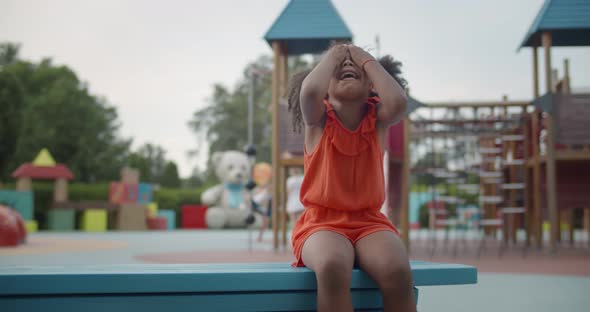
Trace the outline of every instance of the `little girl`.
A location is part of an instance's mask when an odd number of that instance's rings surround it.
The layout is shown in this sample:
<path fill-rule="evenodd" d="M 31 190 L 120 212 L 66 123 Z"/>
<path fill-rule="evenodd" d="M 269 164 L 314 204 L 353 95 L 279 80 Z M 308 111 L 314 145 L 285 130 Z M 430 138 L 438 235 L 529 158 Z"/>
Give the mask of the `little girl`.
<path fill-rule="evenodd" d="M 304 179 L 301 187 L 300 198 L 305 210 L 296 223 L 292 235 L 292 243 L 297 266 L 306 266 L 315 272 L 318 284 L 317 311 L 353 311 L 350 290 L 351 272 L 355 263 L 375 280 L 382 292 L 384 311 L 415 311 L 412 278 L 407 254 L 396 229 L 380 211 L 385 195 L 383 169 L 383 150 L 387 128 L 401 119 L 406 111 L 405 80 L 398 78 L 400 64 L 389 57 L 382 58 L 379 62 L 368 53 L 357 46 L 341 44 L 332 47 L 312 70 L 297 74 L 292 78 L 288 92 L 289 108 L 294 115 L 294 127 L 300 129 L 302 120 L 305 128 L 304 145 Z"/>

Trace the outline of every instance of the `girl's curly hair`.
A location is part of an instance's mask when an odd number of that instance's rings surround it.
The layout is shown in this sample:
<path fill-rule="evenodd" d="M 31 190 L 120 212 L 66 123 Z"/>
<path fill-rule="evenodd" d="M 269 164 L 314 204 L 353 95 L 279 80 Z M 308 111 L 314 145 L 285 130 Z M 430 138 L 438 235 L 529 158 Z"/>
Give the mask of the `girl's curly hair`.
<path fill-rule="evenodd" d="M 292 116 L 292 123 L 293 131 L 300 133 L 303 125 L 303 119 L 300 104 L 300 93 L 303 81 L 312 70 L 311 68 L 297 73 L 292 76 L 289 82 L 286 94 L 288 103 L 288 109 Z M 402 63 L 395 60 L 389 54 L 378 59 L 378 61 L 381 65 L 400 85 L 406 91 L 407 81 L 400 75 L 402 74 L 401 69 Z"/>

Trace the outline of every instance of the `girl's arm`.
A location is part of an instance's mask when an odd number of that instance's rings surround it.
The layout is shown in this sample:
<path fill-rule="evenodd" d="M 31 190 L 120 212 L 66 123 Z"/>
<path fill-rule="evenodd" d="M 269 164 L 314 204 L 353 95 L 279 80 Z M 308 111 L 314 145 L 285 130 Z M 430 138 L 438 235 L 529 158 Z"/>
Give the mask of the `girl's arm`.
<path fill-rule="evenodd" d="M 368 77 L 371 81 L 375 90 L 378 94 L 382 104 L 378 107 L 377 114 L 378 125 L 382 127 L 386 127 L 397 122 L 402 119 L 407 107 L 407 100 L 406 93 L 396 80 L 368 53 L 362 49 L 350 44 L 349 49 L 353 60 L 357 65 L 362 66 Z"/>
<path fill-rule="evenodd" d="M 345 57 L 348 49 L 347 45 L 341 44 L 333 47 L 327 52 L 318 64 L 303 81 L 300 94 L 301 109 L 304 121 L 307 126 L 316 126 L 321 124 L 326 109 L 322 103 L 328 91 L 330 80 L 333 75 L 336 68 L 341 64 Z"/>

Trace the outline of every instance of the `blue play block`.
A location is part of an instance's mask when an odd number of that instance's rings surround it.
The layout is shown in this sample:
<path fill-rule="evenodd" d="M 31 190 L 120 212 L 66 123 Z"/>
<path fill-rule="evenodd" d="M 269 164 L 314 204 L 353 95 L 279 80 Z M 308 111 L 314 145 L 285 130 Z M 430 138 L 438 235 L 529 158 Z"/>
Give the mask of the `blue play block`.
<path fill-rule="evenodd" d="M 139 183 L 138 186 L 138 195 L 137 202 L 140 204 L 148 204 L 153 201 L 153 187 L 151 184 L 143 183 Z"/>
<path fill-rule="evenodd" d="M 176 228 L 176 212 L 173 210 L 159 210 L 158 212 L 158 216 L 165 217 L 167 221 L 167 229 L 171 230 Z"/>
<path fill-rule="evenodd" d="M 74 307 L 83 307 L 84 312 L 105 311 L 140 311 L 144 312 L 183 311 L 314 311 L 316 307 L 316 282 L 314 273 L 306 268 L 294 268 L 286 263 L 256 263 L 248 264 L 132 265 L 50 267 L 45 266 L 29 267 L 0 267 L 0 307 L 7 311 L 55 311 L 70 310 Z M 421 262 L 411 262 L 415 286 L 475 284 L 477 280 L 477 269 L 466 265 Z M 355 309 L 380 309 L 382 303 L 381 296 L 376 284 L 362 271 L 355 269 L 352 275 L 351 291 Z"/>
<path fill-rule="evenodd" d="M 3 203 L 15 209 L 21 216 L 25 220 L 34 220 L 34 204 L 33 195 L 32 191 L 22 191 L 4 190 L 0 190 L 0 203 Z"/>

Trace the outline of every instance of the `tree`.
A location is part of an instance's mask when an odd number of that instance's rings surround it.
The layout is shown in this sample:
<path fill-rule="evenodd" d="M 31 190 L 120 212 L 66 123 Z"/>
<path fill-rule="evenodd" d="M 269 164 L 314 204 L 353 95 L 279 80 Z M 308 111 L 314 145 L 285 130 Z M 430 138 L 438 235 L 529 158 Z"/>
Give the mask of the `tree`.
<path fill-rule="evenodd" d="M 198 188 L 204 185 L 205 181 L 204 173 L 199 170 L 198 168 L 194 168 L 190 176 L 191 177 L 185 178 L 187 179 L 182 179 L 182 187 L 185 188 Z"/>
<path fill-rule="evenodd" d="M 262 56 L 245 68 L 241 77 L 233 90 L 220 84 L 215 84 L 207 107 L 196 111 L 189 122 L 189 126 L 199 139 L 200 146 L 204 140 L 209 141 L 209 157 L 216 151 L 235 150 L 242 150 L 247 144 L 248 99 L 250 84 L 248 73 L 249 66 L 254 66 L 261 75 L 257 76 L 254 85 L 254 124 L 253 129 L 254 143 L 257 148 L 257 161 L 271 162 L 271 116 L 270 112 L 271 92 L 272 58 L 268 56 Z M 293 73 L 309 67 L 308 63 L 302 58 L 292 58 L 289 63 L 289 72 Z M 215 178 L 210 164 L 205 173 L 207 182 Z"/>
<path fill-rule="evenodd" d="M 18 48 L 9 44 L 2 44 L 0 50 L 0 105 L 0 140 L 2 148 L 0 155 L 0 179 L 5 178 L 23 162 L 30 162 L 43 146 L 48 148 L 56 160 L 69 166 L 78 181 L 88 182 L 118 179 L 120 168 L 124 165 L 131 141 L 119 138 L 118 133 L 120 125 L 116 110 L 104 99 L 91 94 L 84 83 L 80 81 L 75 73 L 66 66 L 54 66 L 49 58 L 37 64 L 18 59 Z"/>
<path fill-rule="evenodd" d="M 128 159 L 129 166 L 136 168 L 140 171 L 141 180 L 152 183 L 159 183 L 159 180 L 164 170 L 166 164 L 165 155 L 165 150 L 161 147 L 150 143 L 146 143 L 135 152 L 131 153 Z"/>
<path fill-rule="evenodd" d="M 0 180 L 8 176 L 8 165 L 15 151 L 18 139 L 22 108 L 24 105 L 24 91 L 20 82 L 14 74 L 3 69 L 8 65 L 11 64 L 17 59 L 20 46 L 9 43 L 1 43 L 0 46 L 0 138 Z"/>
<path fill-rule="evenodd" d="M 177 166 L 174 162 L 170 161 L 168 161 L 165 166 L 162 175 L 159 180 L 161 185 L 164 187 L 175 188 L 177 188 L 181 186 L 181 181 L 179 177 Z"/>
<path fill-rule="evenodd" d="M 137 150 L 129 155 L 127 162 L 130 167 L 137 168 L 140 172 L 141 180 L 146 182 L 158 184 L 165 187 L 181 187 L 181 182 L 176 163 L 173 162 L 166 159 L 166 151 L 160 146 L 150 143 L 146 143 Z"/>
<path fill-rule="evenodd" d="M 0 43 L 0 68 L 8 65 L 14 62 L 18 59 L 18 57 L 20 49 L 20 45 L 12 43 Z"/>

